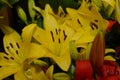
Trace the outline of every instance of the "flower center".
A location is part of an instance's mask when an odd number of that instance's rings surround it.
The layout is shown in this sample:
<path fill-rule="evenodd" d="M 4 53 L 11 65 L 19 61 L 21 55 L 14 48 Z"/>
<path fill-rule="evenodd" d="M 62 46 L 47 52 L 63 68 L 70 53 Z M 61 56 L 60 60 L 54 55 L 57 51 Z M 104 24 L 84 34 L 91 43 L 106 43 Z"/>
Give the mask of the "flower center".
<path fill-rule="evenodd" d="M 23 70 L 25 75 L 29 80 L 33 80 L 31 67 L 32 67 L 31 63 L 33 59 L 29 58 L 30 59 L 26 59 L 23 64 Z"/>

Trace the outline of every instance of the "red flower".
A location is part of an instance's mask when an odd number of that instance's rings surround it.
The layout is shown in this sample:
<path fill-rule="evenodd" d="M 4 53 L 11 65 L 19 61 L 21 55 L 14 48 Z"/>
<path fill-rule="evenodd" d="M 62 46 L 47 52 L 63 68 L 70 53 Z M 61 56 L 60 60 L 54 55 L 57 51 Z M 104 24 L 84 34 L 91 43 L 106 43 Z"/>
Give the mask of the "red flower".
<path fill-rule="evenodd" d="M 116 55 L 116 57 L 117 55 L 120 60 L 120 46 L 116 46 L 118 47 L 115 47 Z"/>
<path fill-rule="evenodd" d="M 76 61 L 76 67 L 74 80 L 94 80 L 94 76 L 92 67 L 89 60 L 78 60 L 80 61 Z"/>
<path fill-rule="evenodd" d="M 116 62 L 110 61 L 104 61 L 104 64 L 101 70 L 103 71 L 101 71 L 102 73 L 101 72 L 102 76 L 100 75 L 98 75 L 98 80 L 120 80 L 120 67 Z"/>
<path fill-rule="evenodd" d="M 108 26 L 107 27 L 107 31 L 110 32 L 111 31 L 111 27 L 117 22 L 114 20 L 109 20 Z"/>
<path fill-rule="evenodd" d="M 115 76 L 103 77 L 105 78 L 98 77 L 98 79 L 96 80 L 120 80 L 120 78 L 119 77 L 114 75 Z"/>
<path fill-rule="evenodd" d="M 106 77 L 106 79 L 104 80 L 120 80 L 120 78 L 117 76 L 109 76 L 111 77 Z"/>

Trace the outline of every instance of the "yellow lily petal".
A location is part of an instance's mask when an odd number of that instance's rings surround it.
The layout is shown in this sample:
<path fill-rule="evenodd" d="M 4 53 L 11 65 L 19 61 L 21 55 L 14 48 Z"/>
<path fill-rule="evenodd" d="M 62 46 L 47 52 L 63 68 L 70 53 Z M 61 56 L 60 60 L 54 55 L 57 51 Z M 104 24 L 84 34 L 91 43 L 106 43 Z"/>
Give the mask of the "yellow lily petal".
<path fill-rule="evenodd" d="M 65 24 L 69 23 L 70 18 L 64 11 L 61 6 L 59 6 L 58 11 L 59 12 L 55 15 L 57 16 L 55 17 L 59 25 L 60 24 Z M 68 25 L 67 24 L 67 26 L 68 26 Z"/>
<path fill-rule="evenodd" d="M 31 43 L 32 35 L 36 26 L 38 25 L 36 24 L 30 24 L 26 26 L 25 26 L 22 31 L 22 38 L 23 42 L 27 44 L 27 43 Z"/>
<path fill-rule="evenodd" d="M 76 46 L 77 44 L 81 44 L 93 41 L 94 37 L 93 35 L 92 37 L 88 31 L 81 31 L 79 32 L 78 30 L 77 34 L 76 32 L 72 38 L 72 40 L 76 40 L 75 44 L 76 42 Z M 85 33 L 86 33 L 86 34 L 85 35 Z"/>
<path fill-rule="evenodd" d="M 61 6 L 59 6 L 58 11 L 58 12 L 59 13 L 55 14 L 49 4 L 46 4 L 45 6 L 45 10 L 44 11 L 46 12 L 42 13 L 44 12 L 41 12 L 43 15 L 44 18 L 47 12 L 48 14 L 53 16 L 58 22 L 58 23 L 62 21 L 63 20 L 65 20 L 63 19 L 67 16 L 66 15 Z"/>
<path fill-rule="evenodd" d="M 110 48 L 106 48 L 105 51 L 106 54 L 111 52 L 115 53 L 116 51 L 114 49 Z"/>
<path fill-rule="evenodd" d="M 57 22 L 53 16 L 48 14 L 49 13 L 46 13 L 44 19 L 44 26 L 46 30 L 50 30 L 56 28 L 57 28 L 58 25 Z"/>
<path fill-rule="evenodd" d="M 55 61 L 56 63 L 62 70 L 67 71 L 69 68 L 71 61 L 71 59 L 69 51 L 66 51 L 66 52 L 58 57 L 50 53 L 45 55 L 47 56 L 45 57 L 49 57 Z"/>
<path fill-rule="evenodd" d="M 116 61 L 112 56 L 108 55 L 104 57 L 104 60 Z M 111 48 L 107 48 L 106 50 L 105 48 L 105 54 L 110 53 L 110 52 L 115 53 L 115 50 Z"/>
<path fill-rule="evenodd" d="M 73 26 L 72 24 L 71 27 L 77 31 L 78 31 L 78 29 L 82 30 L 82 31 L 84 30 L 79 28 L 83 28 L 80 26 L 82 25 L 77 22 L 79 20 L 77 18 L 79 17 L 76 10 L 71 8 L 67 8 L 66 11 L 67 9 L 68 14 L 71 18 L 72 20 L 68 23 L 71 24 L 71 23 L 75 25 Z"/>
<path fill-rule="evenodd" d="M 24 71 L 20 69 L 15 75 L 14 73 L 14 76 L 15 80 L 28 80 L 28 79 L 23 72 Z"/>
<path fill-rule="evenodd" d="M 37 27 L 37 28 L 33 36 L 37 41 L 38 41 L 44 46 L 51 50 L 53 50 L 53 43 L 51 43 L 52 41 L 51 35 L 48 33 L 47 33 L 42 29 Z"/>
<path fill-rule="evenodd" d="M 66 17 L 64 16 L 66 15 L 61 6 L 59 6 L 57 15 L 62 18 Z"/>
<path fill-rule="evenodd" d="M 39 68 L 31 68 L 32 70 L 32 74 L 33 80 L 49 80 L 46 75 L 43 71 L 43 70 L 38 67 Z"/>
<path fill-rule="evenodd" d="M 17 72 L 20 68 L 16 67 L 18 66 L 12 66 L 14 67 L 10 66 L 12 67 L 8 66 L 10 67 L 5 66 L 7 67 L 0 67 L 0 80 L 1 80 Z"/>
<path fill-rule="evenodd" d="M 11 66 L 12 67 L 13 66 L 14 67 L 19 65 L 15 62 L 18 62 L 14 60 L 11 56 L 11 55 L 6 54 L 8 53 L 1 53 L 0 51 L 0 66 L 2 67 L 4 67 L 8 66 L 6 67 Z"/>
<path fill-rule="evenodd" d="M 47 12 L 48 14 L 53 16 L 53 18 L 54 16 L 56 20 L 59 21 L 66 17 L 66 13 L 64 11 L 61 6 L 59 6 L 58 11 L 58 13 L 56 15 L 49 4 L 46 4 L 45 6 L 45 10 L 44 10 L 39 7 L 36 7 L 35 5 L 34 9 L 40 13 L 40 15 L 41 13 L 44 18 Z"/>
<path fill-rule="evenodd" d="M 35 44 L 33 43 L 31 48 L 34 49 L 30 51 L 30 53 L 29 57 L 37 58 L 48 57 L 54 60 L 56 63 L 57 64 L 61 67 L 60 68 L 64 70 L 65 71 L 67 71 L 69 68 L 71 61 L 70 53 L 67 49 L 66 51 L 67 52 L 65 52 L 59 56 L 56 56 L 50 52 L 49 51 L 48 49 L 41 45 L 37 44 Z M 33 53 L 34 53 L 34 54 L 33 55 Z"/>
<path fill-rule="evenodd" d="M 53 72 L 54 66 L 52 66 L 54 65 L 50 66 L 46 72 L 46 76 L 47 76 L 49 80 L 53 80 Z"/>
<path fill-rule="evenodd" d="M 49 80 L 46 76 L 44 72 L 42 71 L 38 74 L 40 75 L 39 80 Z"/>
<path fill-rule="evenodd" d="M 32 36 L 36 26 L 38 25 L 36 24 L 31 24 L 29 25 L 24 27 L 22 31 L 22 37 L 23 43 L 24 47 L 23 45 L 24 49 L 24 52 L 27 57 L 28 54 L 30 49 L 31 39 L 32 41 Z"/>
<path fill-rule="evenodd" d="M 89 42 L 93 41 L 95 36 L 99 30 L 100 30 L 104 31 L 108 23 L 108 21 L 103 19 L 99 12 L 98 13 L 97 7 L 93 5 L 91 9 L 88 8 L 87 3 L 83 0 L 83 1 L 79 9 L 77 10 L 71 8 L 67 8 L 68 15 L 70 16 L 72 20 L 71 23 L 72 26 L 70 26 L 78 32 L 83 33 L 81 34 L 83 35 L 79 36 L 79 41 L 77 42 L 85 41 Z M 86 13 L 88 14 L 85 14 Z"/>
<path fill-rule="evenodd" d="M 6 55 L 7 59 L 8 57 L 10 61 L 10 59 L 17 62 L 18 63 L 22 63 L 24 61 L 25 57 L 23 54 L 23 48 L 22 41 L 20 36 L 17 32 L 13 31 L 12 33 L 8 34 L 5 35 L 3 39 L 4 47 L 5 50 L 8 55 Z"/>
<path fill-rule="evenodd" d="M 116 61 L 112 56 L 106 56 L 105 55 L 104 60 Z"/>
<path fill-rule="evenodd" d="M 45 55 L 49 52 L 45 49 L 47 48 L 44 48 L 44 46 L 34 43 L 31 44 L 31 49 L 29 54 L 28 57 L 31 58 L 40 58 L 45 57 Z"/>

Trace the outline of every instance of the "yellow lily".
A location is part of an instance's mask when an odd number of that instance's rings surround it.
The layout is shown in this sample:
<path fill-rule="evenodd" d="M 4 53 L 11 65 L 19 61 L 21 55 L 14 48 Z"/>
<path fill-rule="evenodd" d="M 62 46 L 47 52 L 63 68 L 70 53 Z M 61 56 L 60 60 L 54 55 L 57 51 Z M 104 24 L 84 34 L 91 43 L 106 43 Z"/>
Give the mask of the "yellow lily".
<path fill-rule="evenodd" d="M 54 15 L 54 17 L 58 22 L 59 23 L 60 23 L 66 19 L 63 18 L 69 17 L 67 15 L 63 10 L 61 6 L 59 6 L 58 11 L 59 12 L 55 14 L 49 4 L 46 4 L 45 8 L 44 12 L 45 10 L 45 13 L 42 13 L 43 17 L 46 12 L 52 15 L 53 17 Z"/>
<path fill-rule="evenodd" d="M 38 27 L 37 26 L 33 36 L 41 45 L 42 46 L 41 50 L 42 49 L 41 51 L 39 48 L 40 52 L 42 52 L 41 54 L 35 53 L 37 54 L 32 56 L 36 57 L 40 57 L 38 58 L 45 56 L 43 57 L 48 57 L 53 59 L 62 70 L 66 71 L 68 70 L 71 63 L 71 59 L 69 49 L 69 42 L 71 39 L 71 38 L 74 34 L 74 30 L 69 27 L 68 27 L 64 24 L 59 24 L 55 17 L 54 18 L 53 14 L 50 13 L 48 8 L 45 8 L 44 15 L 43 13 L 44 22 L 43 20 L 44 24 L 44 28 L 46 29 L 42 29 Z"/>
<path fill-rule="evenodd" d="M 45 18 L 44 19 L 46 19 L 45 16 L 47 12 L 49 15 L 54 17 L 58 24 L 59 25 L 64 25 L 70 27 L 71 27 L 72 21 L 71 17 L 66 13 L 64 12 L 61 6 L 59 6 L 58 11 L 59 12 L 55 14 L 49 4 L 46 4 L 45 9 L 46 10 L 42 10 L 42 9 L 38 7 L 34 7 L 36 11 L 37 11 L 41 14 L 43 14 L 41 15 Z M 74 34 L 74 38 L 73 36 L 72 40 L 76 40 L 80 38 L 78 37 L 83 37 L 84 35 L 82 34 L 86 32 L 80 32 L 82 31 L 79 32 Z M 85 42 L 87 42 L 82 39 L 84 38 L 80 39 L 82 44 L 84 43 Z M 82 47 L 80 46 L 81 44 L 79 45 L 78 43 L 76 46 Z M 85 37 L 88 39 L 90 38 Z M 72 26 L 75 27 L 77 26 Z M 76 25 L 75 23 L 74 25 Z M 49 17 L 49 19 L 50 19 L 50 18 Z M 46 20 L 44 20 L 44 21 L 45 21 Z M 88 36 L 89 36 L 89 35 L 88 34 Z M 84 45 L 82 45 L 82 46 L 83 46 Z"/>
<path fill-rule="evenodd" d="M 84 43 L 93 41 L 95 36 L 99 30 L 103 30 L 103 31 L 105 30 L 108 23 L 108 21 L 102 18 L 102 17 L 98 11 L 97 7 L 94 5 L 93 4 L 90 10 L 86 2 L 83 0 L 82 4 L 81 4 L 80 8 L 79 8 L 76 10 L 71 8 L 67 8 L 68 15 L 70 16 L 72 20 L 71 25 L 72 28 L 78 32 L 75 37 L 79 35 L 81 37 L 78 37 L 77 43 Z"/>
<path fill-rule="evenodd" d="M 33 49 L 38 47 L 37 46 L 39 45 L 35 46 L 36 44 L 31 42 L 33 31 L 34 33 L 34 27 L 37 25 L 33 24 L 30 24 L 32 25 L 28 25 L 28 27 L 24 28 L 22 34 L 22 36 L 21 36 L 14 30 L 9 27 L 6 27 L 2 28 L 2 29 L 5 34 L 4 38 L 3 39 L 4 46 L 5 52 L 0 52 L 0 80 L 1 80 L 13 74 L 14 74 L 14 76 L 15 80 L 27 80 L 31 79 L 35 80 L 33 76 L 31 75 L 32 73 L 32 68 L 30 67 L 34 67 L 31 64 L 32 60 L 34 60 L 31 56 L 31 58 L 28 57 L 29 53 L 35 51 L 33 52 L 38 52 Z"/>
<path fill-rule="evenodd" d="M 77 48 L 80 47 L 84 49 L 85 50 L 80 50 L 79 54 L 77 54 L 80 60 L 80 58 L 86 59 L 85 58 L 84 56 L 87 54 L 85 54 L 86 52 L 87 42 L 91 42 L 93 40 L 90 36 L 92 35 L 86 34 L 88 35 L 84 34 L 89 32 L 84 30 L 83 31 L 79 30 L 80 29 L 76 27 L 76 26 L 77 25 L 72 22 L 75 22 L 71 19 L 71 15 L 65 13 L 62 8 L 63 7 L 59 6 L 58 11 L 57 15 L 56 13 L 55 15 L 54 12 L 53 12 L 51 7 L 48 5 L 47 4 L 45 10 L 46 8 L 46 13 L 48 10 L 48 13 L 51 13 L 57 21 L 59 25 L 62 24 L 66 26 L 71 28 L 71 26 L 74 30 L 75 26 L 76 28 L 77 29 L 73 31 L 77 31 L 72 38 L 72 40 L 76 41 L 75 42 L 75 45 Z M 72 25 L 73 24 L 75 25 Z"/>
<path fill-rule="evenodd" d="M 68 23 L 69 23 L 70 18 L 64 11 L 61 6 L 59 6 L 57 14 L 56 12 L 55 14 L 49 4 L 46 4 L 45 6 L 45 10 L 41 9 L 40 7 L 34 6 L 34 9 L 40 13 L 40 15 L 41 13 L 43 17 L 44 16 L 46 12 L 50 14 L 57 20 L 58 24 L 62 24 L 67 22 Z M 67 24 L 67 25 L 68 25 L 68 24 Z"/>

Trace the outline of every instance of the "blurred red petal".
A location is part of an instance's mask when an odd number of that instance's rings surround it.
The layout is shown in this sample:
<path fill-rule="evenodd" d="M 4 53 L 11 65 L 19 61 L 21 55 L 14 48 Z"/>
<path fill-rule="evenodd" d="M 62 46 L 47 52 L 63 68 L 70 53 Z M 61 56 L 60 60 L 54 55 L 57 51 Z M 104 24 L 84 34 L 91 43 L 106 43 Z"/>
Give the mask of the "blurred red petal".
<path fill-rule="evenodd" d="M 78 60 L 80 61 L 76 61 L 76 65 L 75 76 L 74 80 L 94 80 L 94 76 L 92 67 L 90 63 L 90 61 L 86 60 Z"/>
<path fill-rule="evenodd" d="M 104 64 L 101 70 L 103 71 L 101 71 L 102 73 L 101 72 L 102 76 L 101 75 L 97 75 L 99 76 L 99 79 L 97 80 L 104 80 L 104 78 L 112 76 L 120 76 L 120 67 L 116 62 L 112 61 L 104 61 Z M 105 78 L 105 80 L 106 80 L 106 79 Z M 114 80 L 114 79 L 113 78 L 113 80 Z"/>
<path fill-rule="evenodd" d="M 106 77 L 102 78 L 104 77 L 98 77 L 98 79 L 96 80 L 120 80 L 120 77 L 118 76 L 117 76 L 113 75 L 115 76 L 110 76 Z"/>
<path fill-rule="evenodd" d="M 110 77 L 106 77 L 105 80 L 120 80 L 120 78 L 117 76 L 108 76 Z"/>
<path fill-rule="evenodd" d="M 116 22 L 115 20 L 109 20 L 109 22 L 106 30 L 109 32 L 110 32 L 111 28 Z"/>

